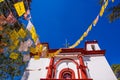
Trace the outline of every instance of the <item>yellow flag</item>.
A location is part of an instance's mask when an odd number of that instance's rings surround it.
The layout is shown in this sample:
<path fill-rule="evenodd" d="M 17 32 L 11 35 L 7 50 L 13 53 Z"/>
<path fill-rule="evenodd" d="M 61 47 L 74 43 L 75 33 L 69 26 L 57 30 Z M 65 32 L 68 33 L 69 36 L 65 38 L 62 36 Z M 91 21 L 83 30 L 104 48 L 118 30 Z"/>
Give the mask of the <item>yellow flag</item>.
<path fill-rule="evenodd" d="M 59 54 L 62 50 L 61 48 L 55 52 L 51 53 L 49 53 L 45 56 L 48 57 L 54 57 L 54 56 Z"/>
<path fill-rule="evenodd" d="M 14 52 L 13 51 L 10 55 L 10 58 L 13 59 L 17 59 L 18 58 L 18 54 Z"/>
<path fill-rule="evenodd" d="M 31 53 L 36 54 L 36 49 L 34 47 L 30 47 L 30 51 Z"/>
<path fill-rule="evenodd" d="M 17 46 L 19 42 L 18 38 L 17 40 L 15 40 L 13 44 L 15 45 L 13 46 Z"/>
<path fill-rule="evenodd" d="M 34 41 L 35 43 L 37 39 L 37 35 L 34 27 L 33 25 L 30 31 L 32 38 Z"/>
<path fill-rule="evenodd" d="M 102 5 L 102 7 L 99 14 L 101 15 L 99 16 L 102 16 L 104 12 L 105 8 L 105 5 Z"/>
<path fill-rule="evenodd" d="M 87 32 L 84 32 L 83 36 L 86 37 L 87 36 Z"/>
<path fill-rule="evenodd" d="M 26 34 L 26 32 L 22 27 L 18 32 L 18 33 L 20 37 L 25 38 Z"/>
<path fill-rule="evenodd" d="M 18 33 L 14 30 L 10 33 L 10 37 L 12 41 L 14 41 L 18 39 L 19 37 Z"/>
<path fill-rule="evenodd" d="M 106 0 L 105 5 L 104 3 L 105 7 L 105 9 L 108 5 L 108 0 Z"/>
<path fill-rule="evenodd" d="M 3 2 L 5 0 L 0 0 L 0 2 Z"/>
<path fill-rule="evenodd" d="M 114 2 L 114 0 L 111 1 Z"/>
<path fill-rule="evenodd" d="M 92 24 L 91 24 L 88 29 L 89 29 L 90 32 L 92 28 Z"/>
<path fill-rule="evenodd" d="M 84 37 L 83 34 L 80 39 L 80 41 L 82 41 Z"/>
<path fill-rule="evenodd" d="M 93 26 L 97 26 L 96 25 L 99 19 L 99 14 L 93 22 Z"/>
<path fill-rule="evenodd" d="M 14 6 L 18 14 L 18 16 L 22 16 L 25 12 L 25 9 L 23 1 L 19 2 L 18 2 L 14 4 Z"/>
<path fill-rule="evenodd" d="M 42 52 L 43 46 L 42 44 L 38 44 L 36 47 L 36 52 Z"/>
<path fill-rule="evenodd" d="M 41 57 L 39 55 L 35 55 L 34 58 L 36 60 L 37 60 Z"/>
<path fill-rule="evenodd" d="M 15 50 L 16 46 L 12 45 L 8 48 L 12 51 Z"/>

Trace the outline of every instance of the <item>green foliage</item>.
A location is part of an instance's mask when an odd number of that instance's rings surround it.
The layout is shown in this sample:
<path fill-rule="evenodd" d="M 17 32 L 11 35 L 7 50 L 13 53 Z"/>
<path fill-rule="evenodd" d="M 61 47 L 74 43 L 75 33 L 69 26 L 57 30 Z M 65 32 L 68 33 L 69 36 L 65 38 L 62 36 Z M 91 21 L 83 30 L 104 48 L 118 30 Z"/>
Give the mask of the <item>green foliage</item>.
<path fill-rule="evenodd" d="M 120 80 L 120 64 L 115 64 L 111 66 L 112 69 L 118 79 L 119 80 Z"/>
<path fill-rule="evenodd" d="M 110 21 L 111 22 L 115 21 L 115 20 L 120 18 L 120 2 L 119 4 L 108 9 L 108 13 L 109 11 L 110 13 L 108 16 L 108 17 Z"/>
<path fill-rule="evenodd" d="M 12 34 L 10 34 L 14 29 L 17 33 L 21 27 L 22 28 L 25 30 L 25 28 L 23 24 L 21 23 L 19 19 L 24 17 L 22 16 L 19 17 L 14 7 L 14 4 L 18 2 L 19 1 L 23 1 L 25 5 L 25 10 L 30 9 L 30 4 L 31 0 L 4 0 L 4 1 L 0 3 L 0 17 L 2 14 L 5 18 L 4 22 L 5 20 L 6 22 L 6 19 L 10 13 L 11 11 L 13 15 L 17 21 L 18 22 L 12 23 L 7 23 L 7 22 L 4 24 L 0 24 L 0 28 L 3 28 L 1 29 L 0 30 L 0 50 L 4 49 L 2 50 L 4 51 L 0 51 L 0 80 L 20 80 L 21 76 L 22 76 L 25 69 L 25 66 L 26 68 L 28 62 L 24 62 L 23 59 L 23 54 L 30 53 L 28 52 L 19 52 L 18 49 L 20 45 L 20 41 L 24 41 L 28 39 L 29 37 L 30 39 L 30 33 L 27 31 L 26 30 L 27 35 L 24 39 L 20 37 L 18 38 L 19 42 L 15 49 L 13 51 L 8 48 L 12 45 L 13 45 L 14 42 L 11 40 L 10 35 Z M 20 55 L 18 57 L 17 59 L 12 59 L 11 60 L 10 55 L 13 52 L 15 52 Z M 1 20 L 2 22 L 2 17 L 0 18 Z"/>
<path fill-rule="evenodd" d="M 119 1 L 118 5 L 113 5 L 115 6 L 111 7 L 106 10 L 108 13 L 107 19 L 108 18 L 110 22 L 112 22 L 120 18 L 120 3 Z M 102 5 L 104 2 L 104 0 L 99 0 L 99 3 L 102 7 Z M 109 5 L 107 6 L 109 7 Z"/>

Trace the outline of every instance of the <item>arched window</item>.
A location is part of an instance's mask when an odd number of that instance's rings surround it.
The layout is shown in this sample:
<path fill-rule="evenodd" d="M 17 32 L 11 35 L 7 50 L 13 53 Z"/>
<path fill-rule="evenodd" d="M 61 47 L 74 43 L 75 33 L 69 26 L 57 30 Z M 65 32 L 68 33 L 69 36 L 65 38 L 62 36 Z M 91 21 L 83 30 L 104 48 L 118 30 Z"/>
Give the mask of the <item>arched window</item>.
<path fill-rule="evenodd" d="M 75 74 L 73 70 L 69 68 L 65 68 L 61 70 L 59 74 L 59 79 L 75 79 Z"/>
<path fill-rule="evenodd" d="M 62 79 L 72 79 L 72 73 L 70 72 L 63 72 Z"/>

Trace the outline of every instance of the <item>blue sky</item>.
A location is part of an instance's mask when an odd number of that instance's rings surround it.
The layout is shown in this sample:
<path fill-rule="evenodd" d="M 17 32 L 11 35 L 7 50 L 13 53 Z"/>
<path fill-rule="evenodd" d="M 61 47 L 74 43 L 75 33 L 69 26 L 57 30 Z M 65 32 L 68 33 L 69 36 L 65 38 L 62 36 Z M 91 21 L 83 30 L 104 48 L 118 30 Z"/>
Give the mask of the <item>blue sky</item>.
<path fill-rule="evenodd" d="M 99 13 L 99 12 L 101 8 L 98 2 L 100 0 L 33 0 L 31 4 L 31 9 L 32 21 L 36 29 L 37 33 L 39 36 L 41 42 L 48 42 L 50 48 L 59 48 L 64 47 L 65 42 L 66 38 L 68 42 L 71 45 L 76 42 L 79 38 L 93 21 Z M 109 22 L 108 18 L 106 18 L 108 14 L 106 11 L 103 16 L 99 18 L 99 20 L 96 26 L 92 28 L 92 29 L 88 35 L 81 43 L 77 48 L 83 48 L 86 40 L 97 40 L 101 48 L 106 50 L 106 54 L 105 55 L 110 65 L 112 64 L 116 64 L 120 63 L 120 51 L 119 53 L 120 38 L 119 33 L 120 35 L 120 19 L 117 20 L 112 23 Z M 115 0 L 115 2 L 113 3 L 109 0 L 109 4 L 108 7 L 110 7 L 120 2 L 119 0 Z"/>

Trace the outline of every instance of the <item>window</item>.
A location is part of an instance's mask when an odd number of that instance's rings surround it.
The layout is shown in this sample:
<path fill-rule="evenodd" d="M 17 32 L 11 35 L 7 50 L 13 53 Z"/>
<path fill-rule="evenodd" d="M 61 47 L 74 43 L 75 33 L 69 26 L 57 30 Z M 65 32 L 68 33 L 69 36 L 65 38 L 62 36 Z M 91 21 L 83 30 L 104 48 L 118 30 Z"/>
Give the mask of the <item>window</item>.
<path fill-rule="evenodd" d="M 61 79 L 72 79 L 72 73 L 68 72 L 64 72 L 62 77 L 64 77 Z"/>
<path fill-rule="evenodd" d="M 73 70 L 69 68 L 65 68 L 61 70 L 59 75 L 59 79 L 75 79 L 75 74 Z"/>
<path fill-rule="evenodd" d="M 92 50 L 95 50 L 95 45 L 91 45 Z"/>

